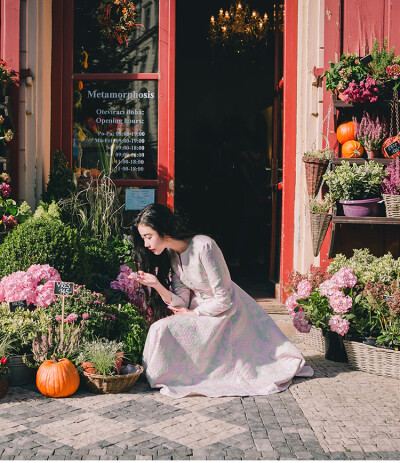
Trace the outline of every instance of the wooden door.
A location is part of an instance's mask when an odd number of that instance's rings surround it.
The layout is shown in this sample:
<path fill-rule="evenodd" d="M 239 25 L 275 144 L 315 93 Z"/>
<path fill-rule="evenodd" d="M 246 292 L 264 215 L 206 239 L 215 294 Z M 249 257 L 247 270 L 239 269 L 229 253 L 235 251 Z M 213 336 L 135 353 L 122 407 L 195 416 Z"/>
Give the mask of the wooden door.
<path fill-rule="evenodd" d="M 80 171 L 95 169 L 107 171 L 116 185 L 124 190 L 143 189 L 154 194 L 154 200 L 173 207 L 174 165 L 174 54 L 175 32 L 175 0 L 135 0 L 137 29 L 128 34 L 127 40 L 104 36 L 104 29 L 98 19 L 100 2 L 89 0 L 53 0 L 52 132 L 51 137 L 51 152 L 60 149 L 66 154 L 72 167 Z"/>

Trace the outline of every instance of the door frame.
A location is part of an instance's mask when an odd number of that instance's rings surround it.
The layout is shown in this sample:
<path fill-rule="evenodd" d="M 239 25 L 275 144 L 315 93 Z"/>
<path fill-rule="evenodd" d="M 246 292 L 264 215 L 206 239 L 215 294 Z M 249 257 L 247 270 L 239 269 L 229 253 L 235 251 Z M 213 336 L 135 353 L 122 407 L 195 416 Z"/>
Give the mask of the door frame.
<path fill-rule="evenodd" d="M 158 190 L 157 201 L 172 208 L 174 204 L 174 188 L 175 126 L 174 122 L 175 112 L 174 96 L 175 86 L 175 0 L 159 0 L 159 41 L 158 73 L 84 74 L 73 74 L 73 65 L 73 12 L 74 2 L 70 0 L 53 0 L 52 79 L 51 157 L 59 148 L 66 156 L 72 166 L 72 131 L 73 119 L 72 108 L 74 80 L 155 80 L 159 81 L 158 92 L 158 141 L 157 180 L 113 180 L 116 185 L 125 186 L 154 188 Z"/>

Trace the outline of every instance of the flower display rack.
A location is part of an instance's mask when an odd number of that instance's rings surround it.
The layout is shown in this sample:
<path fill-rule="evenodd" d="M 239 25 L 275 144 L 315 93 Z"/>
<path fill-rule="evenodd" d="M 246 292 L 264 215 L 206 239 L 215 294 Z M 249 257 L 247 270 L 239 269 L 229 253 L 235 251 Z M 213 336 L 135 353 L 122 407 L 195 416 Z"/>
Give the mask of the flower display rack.
<path fill-rule="evenodd" d="M 327 344 L 321 328 L 317 328 L 313 325 L 309 333 L 297 333 L 296 336 L 298 340 L 320 352 L 325 355 L 327 348 Z"/>
<path fill-rule="evenodd" d="M 344 343 L 350 367 L 355 370 L 358 370 L 377 375 L 391 377 L 400 379 L 400 351 L 388 349 L 367 345 L 359 342 L 344 340 Z"/>

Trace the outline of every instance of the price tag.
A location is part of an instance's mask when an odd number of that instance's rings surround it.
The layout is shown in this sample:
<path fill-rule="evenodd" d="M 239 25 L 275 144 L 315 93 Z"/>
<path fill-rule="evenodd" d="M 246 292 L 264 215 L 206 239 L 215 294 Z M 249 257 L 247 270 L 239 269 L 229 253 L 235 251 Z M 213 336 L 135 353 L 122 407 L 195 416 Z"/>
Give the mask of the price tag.
<path fill-rule="evenodd" d="M 73 296 L 74 292 L 74 283 L 56 281 L 55 283 L 54 281 L 54 294 L 57 295 L 65 297 L 68 296 Z"/>
<path fill-rule="evenodd" d="M 10 312 L 15 312 L 16 309 L 27 309 L 27 301 L 25 300 L 20 300 L 18 301 L 14 301 L 9 303 Z"/>
<path fill-rule="evenodd" d="M 394 142 L 384 147 L 384 149 L 388 156 L 390 157 L 400 152 L 400 144 L 398 141 L 394 141 Z"/>

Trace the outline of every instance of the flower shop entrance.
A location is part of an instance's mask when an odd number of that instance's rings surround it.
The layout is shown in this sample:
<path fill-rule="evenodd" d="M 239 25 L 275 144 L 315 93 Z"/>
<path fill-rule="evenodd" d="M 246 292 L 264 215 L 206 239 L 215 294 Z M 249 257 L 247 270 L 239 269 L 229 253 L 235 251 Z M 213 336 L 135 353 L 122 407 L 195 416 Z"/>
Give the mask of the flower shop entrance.
<path fill-rule="evenodd" d="M 235 2 L 208 0 L 196 4 L 196 15 L 191 14 L 192 4 L 184 0 L 176 0 L 176 109 L 176 145 L 175 160 L 176 166 L 175 207 L 194 228 L 214 237 L 222 249 L 233 279 L 255 296 L 261 293 L 275 295 L 271 283 L 279 281 L 281 191 L 275 187 L 281 181 L 282 169 L 281 123 L 281 95 L 274 90 L 282 76 L 282 30 L 271 25 L 264 42 L 253 41 L 249 48 L 242 49 L 233 36 L 230 43 L 220 44 L 212 42 L 207 36 L 211 16 L 218 18 L 220 7 L 224 12 L 235 6 Z M 266 12 L 271 20 L 274 16 L 274 3 L 261 0 L 248 0 L 247 5 L 263 17 Z M 279 15 L 277 4 L 275 11 Z"/>

